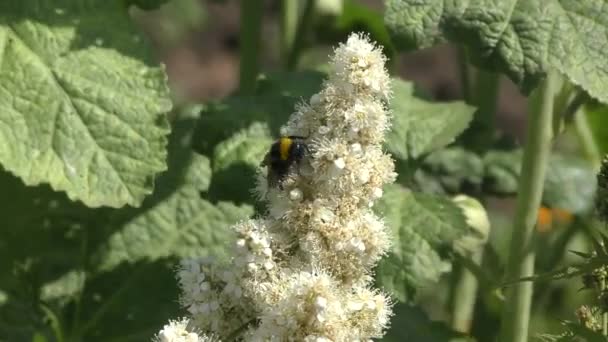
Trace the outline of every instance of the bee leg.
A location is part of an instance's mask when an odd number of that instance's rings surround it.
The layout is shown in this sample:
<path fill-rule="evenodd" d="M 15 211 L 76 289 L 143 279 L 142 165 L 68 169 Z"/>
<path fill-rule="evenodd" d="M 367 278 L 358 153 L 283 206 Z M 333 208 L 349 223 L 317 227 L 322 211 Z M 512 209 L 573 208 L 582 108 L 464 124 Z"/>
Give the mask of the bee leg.
<path fill-rule="evenodd" d="M 269 166 L 271 161 L 271 154 L 267 152 L 264 158 L 260 164 L 260 167 Z"/>

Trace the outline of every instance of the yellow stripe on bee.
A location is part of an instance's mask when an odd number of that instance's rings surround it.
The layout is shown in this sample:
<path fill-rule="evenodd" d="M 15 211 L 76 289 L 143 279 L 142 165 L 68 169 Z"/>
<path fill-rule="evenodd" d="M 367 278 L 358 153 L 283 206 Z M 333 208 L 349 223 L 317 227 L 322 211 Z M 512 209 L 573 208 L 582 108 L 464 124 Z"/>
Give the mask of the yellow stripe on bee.
<path fill-rule="evenodd" d="M 279 148 L 280 156 L 281 160 L 287 160 L 289 156 L 289 154 L 290 148 L 293 142 L 291 138 L 285 137 L 281 138 L 280 137 Z"/>

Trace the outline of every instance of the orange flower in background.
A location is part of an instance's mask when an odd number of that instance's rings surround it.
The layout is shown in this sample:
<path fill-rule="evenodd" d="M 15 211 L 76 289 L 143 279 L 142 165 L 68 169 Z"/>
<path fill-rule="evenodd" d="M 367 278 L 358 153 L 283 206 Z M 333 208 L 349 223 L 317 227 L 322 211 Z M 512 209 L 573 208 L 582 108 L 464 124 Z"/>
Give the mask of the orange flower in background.
<path fill-rule="evenodd" d="M 540 233 L 546 233 L 552 230 L 553 226 L 559 226 L 566 225 L 572 222 L 574 215 L 568 211 L 564 209 L 556 208 L 549 208 L 542 205 L 539 209 L 537 217 L 537 231 Z"/>

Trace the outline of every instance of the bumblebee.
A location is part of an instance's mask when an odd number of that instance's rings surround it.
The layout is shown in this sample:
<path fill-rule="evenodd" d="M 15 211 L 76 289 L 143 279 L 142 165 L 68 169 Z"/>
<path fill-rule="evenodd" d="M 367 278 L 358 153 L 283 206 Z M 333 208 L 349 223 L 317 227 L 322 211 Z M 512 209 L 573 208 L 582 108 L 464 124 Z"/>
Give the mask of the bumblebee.
<path fill-rule="evenodd" d="M 281 184 L 284 179 L 302 160 L 309 152 L 308 147 L 305 142 L 305 138 L 300 136 L 283 136 L 272 144 L 262 163 L 262 166 L 268 166 L 267 180 L 270 187 L 278 186 L 282 188 Z"/>

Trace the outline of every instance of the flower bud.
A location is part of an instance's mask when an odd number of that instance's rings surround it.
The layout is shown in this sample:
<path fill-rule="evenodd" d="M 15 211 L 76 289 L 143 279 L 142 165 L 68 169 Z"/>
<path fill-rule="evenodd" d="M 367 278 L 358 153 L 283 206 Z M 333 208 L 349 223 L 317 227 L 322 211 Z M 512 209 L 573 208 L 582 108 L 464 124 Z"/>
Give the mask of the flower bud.
<path fill-rule="evenodd" d="M 451 200 L 462 210 L 468 224 L 471 229 L 467 234 L 454 242 L 454 248 L 461 253 L 465 254 L 473 252 L 483 248 L 489 237 L 490 229 L 490 223 L 486 211 L 481 203 L 474 198 L 464 195 L 457 195 Z"/>

